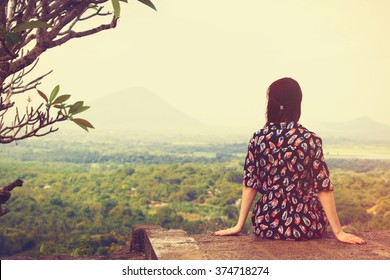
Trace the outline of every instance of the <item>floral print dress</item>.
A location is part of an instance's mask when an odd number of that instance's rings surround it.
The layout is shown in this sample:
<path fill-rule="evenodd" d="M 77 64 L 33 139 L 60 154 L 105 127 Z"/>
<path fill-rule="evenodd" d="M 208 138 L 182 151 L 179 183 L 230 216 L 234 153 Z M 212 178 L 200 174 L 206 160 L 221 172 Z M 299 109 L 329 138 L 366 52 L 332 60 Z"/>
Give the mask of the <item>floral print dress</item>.
<path fill-rule="evenodd" d="M 330 180 L 328 168 L 324 160 L 321 139 L 298 123 L 294 122 L 287 123 L 267 123 L 264 128 L 254 134 L 248 145 L 248 152 L 245 160 L 243 185 L 254 188 L 262 195 L 253 208 L 252 221 L 255 234 L 261 237 L 273 239 L 296 240 L 306 240 L 320 237 L 325 233 L 328 221 L 317 195 L 318 191 L 333 191 L 333 186 Z"/>

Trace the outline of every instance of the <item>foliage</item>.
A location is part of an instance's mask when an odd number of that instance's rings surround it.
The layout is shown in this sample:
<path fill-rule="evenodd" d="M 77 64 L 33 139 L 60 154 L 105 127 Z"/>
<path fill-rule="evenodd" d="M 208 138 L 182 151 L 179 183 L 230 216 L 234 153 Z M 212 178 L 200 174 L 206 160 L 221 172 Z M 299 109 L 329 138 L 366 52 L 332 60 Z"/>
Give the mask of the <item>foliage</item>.
<path fill-rule="evenodd" d="M 237 218 L 242 187 L 239 179 L 242 174 L 243 153 L 232 159 L 222 161 L 216 157 L 198 158 L 187 151 L 205 151 L 210 148 L 206 146 L 192 146 L 182 150 L 184 154 L 177 153 L 174 148 L 168 145 L 157 148 L 155 143 L 143 146 L 128 144 L 131 148 L 122 152 L 129 155 L 141 153 L 144 148 L 153 152 L 147 161 L 125 162 L 115 156 L 111 158 L 104 148 L 107 144 L 95 145 L 95 149 L 103 152 L 85 164 L 82 160 L 69 161 L 66 157 L 56 161 L 44 160 L 44 154 L 39 153 L 39 146 L 29 146 L 29 140 L 10 152 L 0 151 L 0 186 L 15 177 L 23 178 L 25 187 L 14 190 L 16 196 L 8 202 L 11 211 L 6 218 L 0 218 L 0 256 L 22 254 L 36 256 L 44 254 L 107 255 L 120 248 L 129 238 L 132 225 L 141 223 L 158 224 L 168 228 L 180 228 L 192 233 L 204 233 L 234 225 Z M 388 161 L 367 160 L 363 161 L 339 159 L 330 161 L 331 176 L 335 189 L 336 203 L 342 224 L 360 230 L 389 229 L 390 197 L 390 174 Z M 77 154 L 81 159 L 89 157 L 91 143 L 78 144 Z M 46 145 L 52 148 L 46 155 L 65 153 L 55 149 L 69 148 L 63 142 L 62 145 Z M 39 161 L 24 160 L 23 155 L 37 151 Z M 251 231 L 250 216 L 243 231 Z M 163 163 L 155 164 L 154 162 L 162 161 L 161 152 L 166 158 Z M 223 144 L 215 150 L 224 151 Z M 230 149 L 225 149 L 226 154 L 233 154 Z M 100 161 L 103 154 L 107 156 L 106 160 Z M 369 170 L 362 170 L 365 165 L 370 166 Z"/>

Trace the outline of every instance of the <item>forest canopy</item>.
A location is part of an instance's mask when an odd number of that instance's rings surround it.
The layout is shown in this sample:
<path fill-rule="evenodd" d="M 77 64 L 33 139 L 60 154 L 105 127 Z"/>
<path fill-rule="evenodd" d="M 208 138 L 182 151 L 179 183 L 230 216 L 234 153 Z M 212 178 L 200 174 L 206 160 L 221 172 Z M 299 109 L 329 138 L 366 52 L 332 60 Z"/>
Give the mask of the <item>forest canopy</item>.
<path fill-rule="evenodd" d="M 192 233 L 203 233 L 230 226 L 236 222 L 241 195 L 242 165 L 245 154 L 245 144 L 180 145 L 128 142 L 126 147 L 118 142 L 115 152 L 103 144 L 93 146 L 89 143 L 79 144 L 73 149 L 65 143 L 61 145 L 50 145 L 50 150 L 45 152 L 38 144 L 13 146 L 13 149 L 0 150 L 0 185 L 4 185 L 10 178 L 21 177 L 25 183 L 23 188 L 15 190 L 15 196 L 6 205 L 12 211 L 0 220 L 0 257 L 18 254 L 36 256 L 49 254 L 108 255 L 117 250 L 128 241 L 132 225 L 142 223 L 160 225 L 167 228 L 180 228 Z M 367 230 L 390 229 L 390 161 L 382 160 L 348 159 L 330 158 L 328 162 L 335 191 L 336 202 L 341 222 L 349 230 L 362 231 Z M 250 233 L 251 227 L 249 219 L 244 230 Z"/>

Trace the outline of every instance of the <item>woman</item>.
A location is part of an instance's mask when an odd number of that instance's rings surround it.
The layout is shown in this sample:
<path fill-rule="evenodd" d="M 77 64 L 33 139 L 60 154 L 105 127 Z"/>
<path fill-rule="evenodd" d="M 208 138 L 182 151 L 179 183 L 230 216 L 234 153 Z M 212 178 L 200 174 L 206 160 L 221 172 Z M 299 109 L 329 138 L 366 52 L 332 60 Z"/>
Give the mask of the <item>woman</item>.
<path fill-rule="evenodd" d="M 364 240 L 357 236 L 344 232 L 340 224 L 336 210 L 333 193 L 333 186 L 329 178 L 329 172 L 323 156 L 321 138 L 298 123 L 301 112 L 302 93 L 299 84 L 291 78 L 283 78 L 272 83 L 268 89 L 267 122 L 264 128 L 254 134 L 248 145 L 248 152 L 245 160 L 242 198 L 239 218 L 235 227 L 215 232 L 217 236 L 233 235 L 241 232 L 253 201 L 258 191 L 262 195 L 253 208 L 252 221 L 255 234 L 261 237 L 272 239 L 295 240 L 305 240 L 319 238 L 324 234 L 329 223 L 336 238 L 342 242 L 354 244 L 365 244 Z"/>

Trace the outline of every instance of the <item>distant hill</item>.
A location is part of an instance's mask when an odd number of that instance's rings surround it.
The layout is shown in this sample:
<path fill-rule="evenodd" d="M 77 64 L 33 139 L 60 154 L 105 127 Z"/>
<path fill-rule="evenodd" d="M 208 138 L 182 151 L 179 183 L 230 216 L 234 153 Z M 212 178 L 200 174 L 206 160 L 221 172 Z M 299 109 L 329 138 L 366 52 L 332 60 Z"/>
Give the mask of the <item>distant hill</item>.
<path fill-rule="evenodd" d="M 131 87 L 92 101 L 87 104 L 92 108 L 85 112 L 84 117 L 92 121 L 96 129 L 105 131 L 109 130 L 114 131 L 127 131 L 131 132 L 135 131 L 144 132 L 152 131 L 157 132 L 168 132 L 173 131 L 180 132 L 184 132 L 200 128 L 203 124 L 177 109 L 157 95 L 147 89 L 140 87 Z"/>
<path fill-rule="evenodd" d="M 390 126 L 380 123 L 376 122 L 371 119 L 367 117 L 362 117 L 351 121 L 343 122 L 311 122 L 308 129 L 312 130 L 322 137 L 327 138 L 344 138 L 349 139 L 360 142 L 362 141 L 385 142 L 390 142 Z"/>
<path fill-rule="evenodd" d="M 81 115 L 81 117 L 90 120 L 96 129 L 95 132 L 99 134 L 107 135 L 107 131 L 112 132 L 112 137 L 118 133 L 122 136 L 127 133 L 134 135 L 140 134 L 145 135 L 149 134 L 165 136 L 170 135 L 187 135 L 202 134 L 211 137 L 220 137 L 223 139 L 227 136 L 237 140 L 241 139 L 245 142 L 249 136 L 255 129 L 244 127 L 233 127 L 228 123 L 224 126 L 213 126 L 202 123 L 176 108 L 160 97 L 156 94 L 142 87 L 131 87 L 85 103 L 92 107 Z M 363 117 L 351 121 L 339 122 L 317 121 L 304 121 L 302 124 L 319 135 L 323 138 L 339 140 L 349 140 L 356 142 L 390 143 L 390 126 L 385 124 L 379 123 L 374 121 L 368 117 Z M 68 124 L 62 132 L 76 131 L 82 133 L 81 129 L 73 124 Z"/>

